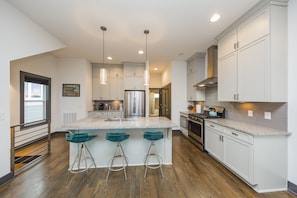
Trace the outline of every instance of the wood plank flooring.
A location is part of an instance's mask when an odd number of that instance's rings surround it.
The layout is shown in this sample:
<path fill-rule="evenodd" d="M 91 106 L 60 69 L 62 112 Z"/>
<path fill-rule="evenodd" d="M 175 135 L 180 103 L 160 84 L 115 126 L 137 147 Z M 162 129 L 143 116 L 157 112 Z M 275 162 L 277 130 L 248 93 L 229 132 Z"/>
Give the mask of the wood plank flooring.
<path fill-rule="evenodd" d="M 67 183 L 68 168 L 69 146 L 65 139 L 65 135 L 57 135 L 52 138 L 52 151 L 51 155 L 38 164 L 15 177 L 12 181 L 0 187 L 0 198 L 41 198 L 45 197 L 66 198 L 71 197 L 92 198 L 97 197 L 124 198 L 128 197 L 133 198 L 153 198 L 158 197 L 163 198 L 219 198 L 223 197 L 234 198 L 232 197 L 249 198 L 257 197 L 262 198 L 290 198 L 297 197 L 288 191 L 258 194 L 254 191 L 206 153 L 201 151 L 191 143 L 180 133 L 174 132 L 173 137 L 173 166 L 163 166 L 164 176 L 163 180 L 159 170 L 149 170 L 146 179 L 143 178 L 144 171 L 144 167 L 127 167 L 128 180 L 124 179 L 123 172 L 112 172 L 107 183 L 105 179 L 107 172 L 106 168 L 94 169 L 90 170 L 87 182 L 85 173 L 70 176 Z"/>

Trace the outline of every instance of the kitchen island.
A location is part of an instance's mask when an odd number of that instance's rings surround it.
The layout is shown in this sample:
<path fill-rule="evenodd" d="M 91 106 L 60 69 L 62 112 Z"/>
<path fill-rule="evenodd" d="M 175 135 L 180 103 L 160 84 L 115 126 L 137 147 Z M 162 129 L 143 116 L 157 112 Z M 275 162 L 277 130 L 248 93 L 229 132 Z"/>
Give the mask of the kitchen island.
<path fill-rule="evenodd" d="M 144 158 L 148 149 L 150 142 L 144 139 L 143 135 L 145 131 L 154 132 L 159 131 L 164 133 L 164 138 L 156 142 L 156 153 L 160 155 L 163 160 L 163 164 L 172 165 L 172 128 L 177 126 L 172 121 L 164 117 L 155 117 L 123 118 L 124 119 L 114 118 L 89 117 L 64 126 L 64 129 L 73 133 L 87 133 L 90 135 L 97 135 L 97 137 L 87 143 L 87 145 L 94 158 L 98 168 L 108 166 L 108 162 L 113 155 L 116 147 L 115 143 L 105 140 L 106 133 L 119 132 L 124 132 L 130 135 L 128 140 L 122 142 L 123 148 L 128 159 L 128 166 L 140 166 L 144 164 Z M 72 164 L 80 146 L 75 143 L 70 143 L 69 158 L 69 164 Z"/>

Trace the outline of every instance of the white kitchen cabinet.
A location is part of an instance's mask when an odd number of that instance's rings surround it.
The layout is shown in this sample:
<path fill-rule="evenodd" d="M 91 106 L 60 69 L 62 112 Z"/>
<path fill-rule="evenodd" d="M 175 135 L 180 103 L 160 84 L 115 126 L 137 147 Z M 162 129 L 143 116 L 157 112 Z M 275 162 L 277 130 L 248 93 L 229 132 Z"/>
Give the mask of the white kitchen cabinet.
<path fill-rule="evenodd" d="M 145 67 L 144 63 L 124 63 L 124 90 L 145 90 L 144 81 L 144 71 Z"/>
<path fill-rule="evenodd" d="M 223 130 L 217 125 L 212 124 L 209 126 L 205 126 L 205 149 L 217 159 L 217 160 L 222 161 L 223 161 L 223 156 L 224 152 L 223 148 L 223 134 L 221 130 Z"/>
<path fill-rule="evenodd" d="M 123 69 L 122 65 L 108 65 L 106 66 L 108 78 L 107 79 L 107 84 L 104 85 L 100 84 L 99 74 L 99 70 L 103 66 L 95 64 L 97 65 L 93 65 L 92 70 L 93 73 L 92 78 L 92 93 L 93 95 L 92 99 L 95 100 L 123 100 L 124 95 L 123 88 Z"/>
<path fill-rule="evenodd" d="M 123 82 L 124 84 L 123 77 L 123 66 L 121 65 L 113 65 L 109 66 L 109 75 L 108 73 L 109 79 L 109 91 L 110 95 L 109 96 L 110 100 L 124 100 L 124 91 Z"/>
<path fill-rule="evenodd" d="M 287 137 L 284 135 L 276 135 L 274 132 L 273 135 L 259 135 L 253 136 L 235 129 L 236 127 L 232 125 L 232 128 L 222 126 L 206 120 L 205 123 L 205 150 L 212 156 L 254 189 L 256 192 L 267 192 L 279 190 L 285 190 L 287 186 L 287 159 L 286 155 L 287 151 Z M 261 130 L 260 126 L 259 130 Z"/>
<path fill-rule="evenodd" d="M 100 69 L 102 66 L 97 65 L 93 65 L 92 68 L 92 99 L 95 100 L 108 100 L 109 98 L 109 86 L 108 82 L 104 85 L 100 84 L 100 79 L 99 77 Z"/>
<path fill-rule="evenodd" d="M 188 101 L 204 101 L 205 99 L 205 88 L 200 88 L 194 87 L 195 84 L 205 79 L 205 53 L 195 53 L 191 58 L 187 60 L 187 97 Z"/>
<path fill-rule="evenodd" d="M 241 133 L 238 131 L 227 128 L 214 124 L 210 123 L 206 123 L 205 132 L 205 148 L 210 154 L 229 168 L 239 176 L 249 183 L 249 184 L 254 185 L 253 168 L 253 146 L 252 144 L 253 140 L 251 136 Z"/>
<path fill-rule="evenodd" d="M 237 52 L 234 52 L 220 59 L 218 63 L 218 77 L 219 75 L 218 82 L 218 100 L 221 101 L 235 101 L 237 96 Z"/>
<path fill-rule="evenodd" d="M 286 19 L 286 6 L 269 3 L 268 5 L 250 16 L 237 25 L 237 27 L 229 31 L 229 33 L 219 36 L 218 47 L 218 101 L 237 101 L 260 102 L 287 102 L 287 86 L 286 82 L 287 76 L 287 57 L 286 53 L 287 45 L 286 40 L 287 36 Z"/>
<path fill-rule="evenodd" d="M 252 185 L 254 185 L 253 164 L 254 163 L 253 158 L 253 145 L 244 141 L 239 137 L 242 136 L 248 136 L 249 139 L 253 137 L 247 135 L 231 129 L 225 128 L 225 134 L 227 129 L 228 130 L 232 131 L 229 135 L 225 135 L 223 139 L 224 143 L 224 162 L 229 168 L 235 172 L 241 177 Z"/>
<path fill-rule="evenodd" d="M 110 87 L 110 100 L 124 100 L 124 95 L 123 78 L 121 77 L 110 77 L 109 81 Z"/>

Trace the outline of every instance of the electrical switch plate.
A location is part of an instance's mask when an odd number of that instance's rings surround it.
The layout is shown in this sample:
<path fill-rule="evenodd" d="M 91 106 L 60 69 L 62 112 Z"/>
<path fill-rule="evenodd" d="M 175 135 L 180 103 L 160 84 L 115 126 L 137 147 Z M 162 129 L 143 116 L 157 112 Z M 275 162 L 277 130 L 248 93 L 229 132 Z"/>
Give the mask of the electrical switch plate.
<path fill-rule="evenodd" d="M 248 115 L 249 117 L 253 117 L 253 111 L 252 110 L 248 110 Z"/>
<path fill-rule="evenodd" d="M 264 112 L 264 117 L 265 119 L 269 119 L 270 121 L 271 117 L 271 112 Z"/>

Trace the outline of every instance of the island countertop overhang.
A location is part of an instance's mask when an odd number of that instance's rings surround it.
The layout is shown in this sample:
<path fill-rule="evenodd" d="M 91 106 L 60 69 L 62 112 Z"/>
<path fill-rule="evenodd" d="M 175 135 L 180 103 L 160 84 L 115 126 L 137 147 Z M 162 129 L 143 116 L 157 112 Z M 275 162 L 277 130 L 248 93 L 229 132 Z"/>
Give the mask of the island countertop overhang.
<path fill-rule="evenodd" d="M 122 120 L 111 121 L 107 121 L 106 122 L 107 118 L 89 117 L 88 117 L 69 124 L 62 126 L 66 130 L 84 130 L 105 129 L 134 129 L 155 128 L 170 128 L 177 127 L 177 125 L 167 118 L 165 117 L 138 117 L 134 119 L 130 120 L 120 121 Z"/>

